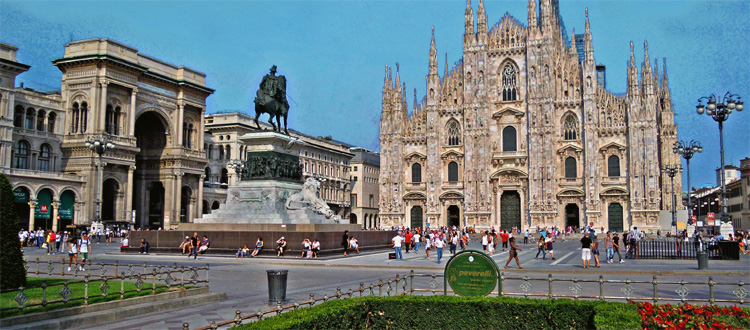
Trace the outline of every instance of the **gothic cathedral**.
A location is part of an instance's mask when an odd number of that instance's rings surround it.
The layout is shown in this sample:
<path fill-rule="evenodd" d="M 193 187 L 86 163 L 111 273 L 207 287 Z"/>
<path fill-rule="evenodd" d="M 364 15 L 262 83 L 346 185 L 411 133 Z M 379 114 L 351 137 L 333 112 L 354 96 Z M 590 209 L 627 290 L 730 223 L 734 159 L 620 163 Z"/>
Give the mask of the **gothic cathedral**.
<path fill-rule="evenodd" d="M 387 66 L 383 91 L 380 137 L 381 144 L 380 213 L 382 226 L 431 227 L 439 226 L 512 228 L 586 226 L 621 232 L 637 225 L 639 229 L 657 228 L 660 210 L 672 209 L 669 177 L 661 173 L 662 165 L 679 164 L 679 156 L 671 152 L 677 136 L 667 77 L 666 59 L 660 74 L 657 61 L 651 66 L 646 42 L 640 72 L 637 68 L 632 42 L 625 95 L 617 95 L 605 89 L 603 66 L 596 66 L 587 10 L 584 34 L 568 38 L 560 14 L 557 0 L 540 0 L 538 12 L 536 0 L 530 0 L 528 6 L 528 27 L 508 14 L 489 29 L 483 3 L 479 1 L 475 27 L 471 1 L 467 0 L 462 58 L 449 69 L 446 58 L 445 72 L 439 77 L 434 29 L 430 46 L 426 96 L 418 103 L 415 90 L 413 110 L 409 113 L 397 66 L 395 79 Z M 681 192 L 681 177 L 675 180 L 675 191 Z"/>

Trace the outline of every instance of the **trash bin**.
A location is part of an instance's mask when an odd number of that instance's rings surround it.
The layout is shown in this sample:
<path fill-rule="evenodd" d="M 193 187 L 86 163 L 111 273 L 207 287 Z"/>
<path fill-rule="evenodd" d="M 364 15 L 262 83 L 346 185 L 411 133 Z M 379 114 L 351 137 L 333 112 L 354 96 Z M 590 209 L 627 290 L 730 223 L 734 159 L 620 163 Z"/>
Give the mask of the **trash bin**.
<path fill-rule="evenodd" d="M 282 302 L 286 301 L 286 297 L 287 281 L 288 270 L 267 270 L 268 284 L 269 304 L 275 304 L 278 302 Z"/>
<path fill-rule="evenodd" d="M 697 255 L 698 265 L 698 269 L 701 270 L 707 270 L 708 268 L 708 254 L 704 252 L 700 251 L 698 251 Z"/>

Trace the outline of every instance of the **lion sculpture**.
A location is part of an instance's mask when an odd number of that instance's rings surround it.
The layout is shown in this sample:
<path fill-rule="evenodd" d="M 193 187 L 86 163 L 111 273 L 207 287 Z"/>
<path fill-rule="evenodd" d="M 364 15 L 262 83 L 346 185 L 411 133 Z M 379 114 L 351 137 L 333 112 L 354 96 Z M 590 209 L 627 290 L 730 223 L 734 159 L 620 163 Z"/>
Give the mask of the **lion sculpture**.
<path fill-rule="evenodd" d="M 318 197 L 318 194 L 320 190 L 320 182 L 313 178 L 307 178 L 301 191 L 290 196 L 287 200 L 285 205 L 286 209 L 293 210 L 306 209 L 311 209 L 317 213 L 323 215 L 327 218 L 336 221 L 337 223 L 342 219 L 338 214 L 336 216 L 324 200 Z"/>

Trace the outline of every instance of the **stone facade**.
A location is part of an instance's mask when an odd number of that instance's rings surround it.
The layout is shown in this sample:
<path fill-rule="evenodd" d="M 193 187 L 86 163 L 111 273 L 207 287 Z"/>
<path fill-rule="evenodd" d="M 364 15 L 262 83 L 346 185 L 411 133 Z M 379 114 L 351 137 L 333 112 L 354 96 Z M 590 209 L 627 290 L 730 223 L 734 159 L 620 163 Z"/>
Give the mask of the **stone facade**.
<path fill-rule="evenodd" d="M 379 153 L 359 147 L 349 149 L 354 155 L 351 161 L 351 170 L 350 174 L 352 186 L 351 198 L 352 212 L 350 219 L 350 223 L 360 224 L 363 229 L 378 228 L 379 217 L 378 214 L 379 192 L 380 160 Z"/>
<path fill-rule="evenodd" d="M 588 224 L 620 231 L 634 225 L 644 228 L 657 228 L 660 210 L 671 210 L 672 195 L 669 177 L 660 173 L 663 165 L 680 163 L 679 157 L 670 150 L 676 139 L 676 126 L 670 97 L 665 60 L 663 70 L 658 73 L 658 60 L 652 67 L 646 42 L 640 72 L 637 67 L 632 42 L 625 95 L 616 95 L 600 85 L 587 12 L 582 48 L 567 39 L 555 0 L 541 0 L 538 11 L 536 0 L 529 0 L 527 25 L 507 14 L 489 28 L 482 0 L 475 17 L 469 0 L 465 13 L 463 56 L 449 68 L 447 59 L 442 77 L 438 75 L 437 51 L 434 30 L 430 46 L 426 96 L 418 102 L 415 90 L 413 109 L 408 114 L 407 97 L 396 66 L 395 79 L 391 68 L 387 67 L 383 91 L 380 134 L 382 163 L 380 179 L 380 217 L 383 225 L 427 226 L 444 225 L 513 228 L 544 226 L 583 226 Z M 680 176 L 675 178 L 675 191 L 681 191 Z"/>

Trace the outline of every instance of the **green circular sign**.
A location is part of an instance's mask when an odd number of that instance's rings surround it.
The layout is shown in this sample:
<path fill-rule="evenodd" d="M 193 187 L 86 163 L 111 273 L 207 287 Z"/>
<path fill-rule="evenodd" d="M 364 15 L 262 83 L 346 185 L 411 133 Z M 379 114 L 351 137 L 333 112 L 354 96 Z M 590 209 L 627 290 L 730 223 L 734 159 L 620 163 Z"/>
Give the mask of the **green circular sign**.
<path fill-rule="evenodd" d="M 447 282 L 453 290 L 453 291 L 462 296 L 485 296 L 491 293 L 495 289 L 498 278 L 498 270 L 494 261 L 485 254 L 477 251 L 463 251 L 452 258 L 446 266 L 444 274 Z"/>

